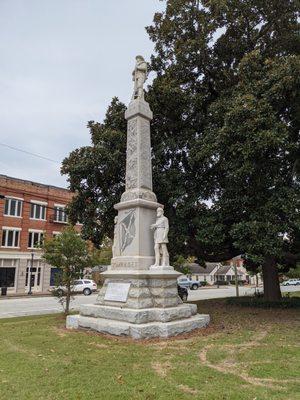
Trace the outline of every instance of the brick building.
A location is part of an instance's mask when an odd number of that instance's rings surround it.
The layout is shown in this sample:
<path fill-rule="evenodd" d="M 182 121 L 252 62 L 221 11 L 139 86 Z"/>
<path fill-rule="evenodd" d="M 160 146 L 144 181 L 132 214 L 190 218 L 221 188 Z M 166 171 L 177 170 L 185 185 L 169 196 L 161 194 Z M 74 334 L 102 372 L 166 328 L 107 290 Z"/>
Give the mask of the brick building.
<path fill-rule="evenodd" d="M 0 261 L 0 287 L 8 287 L 8 293 L 28 293 L 30 279 L 33 292 L 47 292 L 50 286 L 54 284 L 54 276 L 55 270 L 41 260 L 41 251 L 37 247 L 45 236 L 52 237 L 60 233 L 67 223 L 67 216 L 64 209 L 72 198 L 72 193 L 66 189 L 0 175 L 0 195 L 6 196 L 0 200 L 0 218 L 1 238 Z M 33 256 L 33 264 L 31 269 L 31 260 Z"/>

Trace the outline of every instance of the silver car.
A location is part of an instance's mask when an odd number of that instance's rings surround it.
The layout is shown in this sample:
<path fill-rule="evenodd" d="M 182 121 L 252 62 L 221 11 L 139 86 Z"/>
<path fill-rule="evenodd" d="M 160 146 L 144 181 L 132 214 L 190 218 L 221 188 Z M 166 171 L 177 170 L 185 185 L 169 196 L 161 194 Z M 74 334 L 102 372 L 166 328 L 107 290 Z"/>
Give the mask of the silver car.
<path fill-rule="evenodd" d="M 197 280 L 193 280 L 186 277 L 179 277 L 177 280 L 178 285 L 182 287 L 188 288 L 194 290 L 199 289 L 197 288 L 201 287 L 201 282 Z"/>

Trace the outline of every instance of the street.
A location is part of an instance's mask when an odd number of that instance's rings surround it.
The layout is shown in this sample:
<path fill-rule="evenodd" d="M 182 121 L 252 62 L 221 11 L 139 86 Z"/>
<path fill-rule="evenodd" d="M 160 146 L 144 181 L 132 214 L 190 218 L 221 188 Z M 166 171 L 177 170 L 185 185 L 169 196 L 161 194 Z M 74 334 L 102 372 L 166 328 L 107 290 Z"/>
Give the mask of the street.
<path fill-rule="evenodd" d="M 6 318 L 22 316 L 37 315 L 56 313 L 62 312 L 62 307 L 58 302 L 57 298 L 48 296 L 43 297 L 33 297 L 11 298 L 0 299 L 0 318 Z M 229 287 L 215 288 L 203 288 L 196 290 L 189 290 L 189 295 L 188 300 L 193 301 L 207 299 L 230 297 L 235 296 L 235 289 L 234 285 Z M 71 306 L 72 310 L 78 310 L 81 304 L 85 304 L 94 303 L 98 294 L 96 293 L 89 296 L 80 295 L 76 295 L 74 300 L 72 301 Z M 240 296 L 253 294 L 255 289 L 248 287 L 239 287 Z M 300 290 L 299 286 L 291 286 L 287 287 L 281 286 L 281 292 L 291 292 Z"/>

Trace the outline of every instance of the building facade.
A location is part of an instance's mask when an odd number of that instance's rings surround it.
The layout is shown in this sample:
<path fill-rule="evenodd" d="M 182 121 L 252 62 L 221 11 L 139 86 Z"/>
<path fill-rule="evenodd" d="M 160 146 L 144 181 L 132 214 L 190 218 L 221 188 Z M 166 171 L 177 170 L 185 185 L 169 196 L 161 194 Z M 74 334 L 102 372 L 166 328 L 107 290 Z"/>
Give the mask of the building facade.
<path fill-rule="evenodd" d="M 198 264 L 194 263 L 186 264 L 189 269 L 190 273 L 187 275 L 192 279 L 200 280 L 207 283 L 207 285 L 214 285 L 218 281 L 223 281 L 230 282 L 235 280 L 235 270 L 233 264 L 227 265 L 223 265 L 223 263 L 218 263 L 206 262 L 204 267 Z M 252 283 L 249 275 L 244 267 L 242 263 L 237 263 L 237 277 L 239 281 L 243 281 L 246 283 Z"/>
<path fill-rule="evenodd" d="M 1 238 L 0 261 L 0 287 L 7 287 L 7 293 L 27 294 L 30 285 L 33 292 L 48 292 L 50 286 L 54 285 L 54 275 L 56 270 L 43 262 L 41 258 L 41 251 L 38 247 L 45 237 L 52 237 L 61 233 L 62 229 L 66 227 L 68 221 L 65 208 L 72 198 L 72 193 L 66 189 L 0 175 L 0 218 Z"/>

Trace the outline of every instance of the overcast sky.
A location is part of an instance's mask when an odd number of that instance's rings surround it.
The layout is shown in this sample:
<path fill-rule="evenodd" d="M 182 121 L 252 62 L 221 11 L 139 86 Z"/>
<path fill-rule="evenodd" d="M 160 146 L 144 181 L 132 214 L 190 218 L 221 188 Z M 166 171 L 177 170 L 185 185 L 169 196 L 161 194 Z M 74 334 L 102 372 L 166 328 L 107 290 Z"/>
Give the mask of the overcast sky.
<path fill-rule="evenodd" d="M 123 102 L 128 103 L 132 92 L 131 72 L 133 68 L 135 55 L 140 54 L 149 59 L 153 46 L 144 28 L 151 23 L 155 12 L 164 9 L 165 3 L 158 0 L 0 0 L 0 139 L 1 143 L 41 155 L 60 162 L 71 150 L 90 143 L 89 133 L 86 126 L 88 120 L 102 121 L 105 111 L 113 96 L 118 96 Z M 66 186 L 66 178 L 59 175 L 60 165 L 12 150 L 0 145 L 0 173 L 52 185 Z"/>

